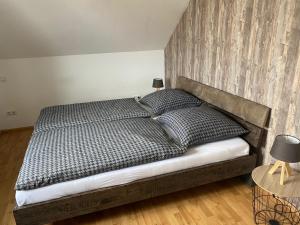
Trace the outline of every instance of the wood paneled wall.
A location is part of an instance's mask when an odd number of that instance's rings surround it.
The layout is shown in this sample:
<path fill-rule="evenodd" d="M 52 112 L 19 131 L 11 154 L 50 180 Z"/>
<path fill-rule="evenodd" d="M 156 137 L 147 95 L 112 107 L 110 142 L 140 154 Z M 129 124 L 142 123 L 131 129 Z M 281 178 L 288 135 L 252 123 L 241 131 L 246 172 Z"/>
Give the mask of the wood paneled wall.
<path fill-rule="evenodd" d="M 274 138 L 277 134 L 286 133 L 300 137 L 300 0 L 191 0 L 188 7 L 171 38 L 165 50 L 166 78 L 166 86 L 174 86 L 177 76 L 184 76 L 268 106 L 273 109 L 266 144 L 266 153 L 270 150 Z M 265 162 L 269 162 L 270 158 L 269 154 L 265 154 Z"/>

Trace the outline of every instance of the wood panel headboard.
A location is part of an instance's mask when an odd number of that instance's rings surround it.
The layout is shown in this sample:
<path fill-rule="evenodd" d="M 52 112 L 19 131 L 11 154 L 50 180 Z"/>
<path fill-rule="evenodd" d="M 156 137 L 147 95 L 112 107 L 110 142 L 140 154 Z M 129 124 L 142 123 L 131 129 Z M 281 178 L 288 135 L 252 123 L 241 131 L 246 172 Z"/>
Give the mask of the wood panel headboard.
<path fill-rule="evenodd" d="M 270 115 L 271 109 L 268 107 L 246 99 L 232 94 L 207 85 L 201 83 L 184 77 L 178 76 L 176 82 L 176 88 L 181 89 L 192 94 L 200 99 L 201 99 L 225 113 L 236 120 L 251 132 L 243 137 L 251 146 L 255 148 L 259 148 L 262 140 L 262 136 Z"/>

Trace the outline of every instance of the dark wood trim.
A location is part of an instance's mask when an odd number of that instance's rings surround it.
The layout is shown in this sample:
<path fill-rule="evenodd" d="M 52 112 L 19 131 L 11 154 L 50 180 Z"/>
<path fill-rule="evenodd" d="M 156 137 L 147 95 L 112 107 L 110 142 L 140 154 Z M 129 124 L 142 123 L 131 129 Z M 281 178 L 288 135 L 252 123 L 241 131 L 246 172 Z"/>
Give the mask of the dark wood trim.
<path fill-rule="evenodd" d="M 26 130 L 33 129 L 33 126 L 27 126 L 29 127 L 24 127 L 14 128 L 8 129 L 0 130 L 0 134 L 4 134 L 5 133 L 17 131 Z"/>
<path fill-rule="evenodd" d="M 95 190 L 58 199 L 22 207 L 15 207 L 14 214 L 17 225 L 39 225 L 90 213 L 106 209 L 163 195 L 221 180 L 250 173 L 255 168 L 256 160 L 256 154 L 251 155 L 217 163 L 179 171 L 171 173 L 148 178 L 136 181 L 128 184 Z"/>
<path fill-rule="evenodd" d="M 201 83 L 181 76 L 179 76 L 176 81 L 176 88 L 184 90 L 213 105 L 239 118 L 260 128 L 264 128 L 268 121 L 271 109 L 266 106 L 249 100 L 241 97 Z"/>

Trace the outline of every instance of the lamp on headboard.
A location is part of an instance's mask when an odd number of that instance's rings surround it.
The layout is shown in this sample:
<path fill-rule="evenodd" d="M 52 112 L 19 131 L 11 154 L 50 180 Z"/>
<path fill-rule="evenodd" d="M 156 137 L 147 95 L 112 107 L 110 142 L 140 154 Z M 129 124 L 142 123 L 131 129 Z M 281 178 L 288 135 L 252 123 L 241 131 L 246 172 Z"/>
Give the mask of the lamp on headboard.
<path fill-rule="evenodd" d="M 273 158 L 277 159 L 277 160 L 272 168 L 270 169 L 269 174 L 273 174 L 279 167 L 281 167 L 281 171 L 280 182 L 281 185 L 284 185 L 284 180 L 285 174 L 287 177 L 291 175 L 291 168 L 288 163 L 295 163 L 300 162 L 300 141 L 298 138 L 288 135 L 278 135 L 275 139 L 270 153 Z"/>
<path fill-rule="evenodd" d="M 163 80 L 160 78 L 155 78 L 154 77 L 152 86 L 154 89 L 155 87 L 158 92 L 160 89 L 160 88 L 164 87 Z"/>

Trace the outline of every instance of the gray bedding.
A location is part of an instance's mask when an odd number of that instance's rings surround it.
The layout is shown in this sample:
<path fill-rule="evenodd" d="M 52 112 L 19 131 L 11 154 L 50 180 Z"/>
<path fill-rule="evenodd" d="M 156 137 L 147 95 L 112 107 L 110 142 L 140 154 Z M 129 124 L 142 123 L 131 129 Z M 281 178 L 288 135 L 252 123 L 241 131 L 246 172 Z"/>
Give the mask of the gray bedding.
<path fill-rule="evenodd" d="M 110 121 L 124 119 L 141 117 L 140 118 L 150 117 L 152 115 L 143 108 L 136 101 L 134 98 L 126 98 L 124 99 L 119 99 L 103 101 L 65 105 L 54 106 L 45 108 L 41 111 L 40 115 L 35 125 L 34 133 L 51 129 L 75 125 L 101 121 Z"/>
<path fill-rule="evenodd" d="M 105 172 L 166 159 L 179 156 L 186 152 L 186 148 L 178 146 L 170 140 L 158 123 L 148 118 L 136 118 L 123 120 L 104 122 L 97 122 L 72 126 L 68 126 L 41 132 L 34 133 L 28 147 L 24 160 L 16 185 L 16 190 L 26 190 L 33 189 L 57 183 L 76 179 Z"/>

